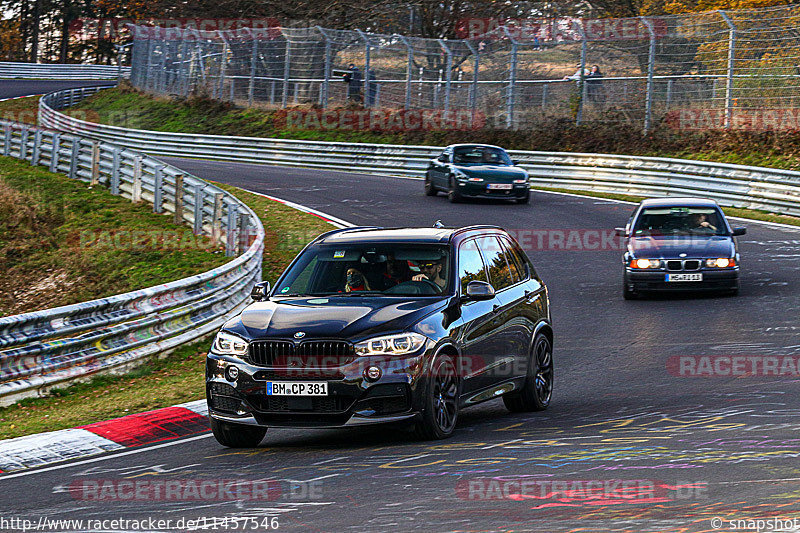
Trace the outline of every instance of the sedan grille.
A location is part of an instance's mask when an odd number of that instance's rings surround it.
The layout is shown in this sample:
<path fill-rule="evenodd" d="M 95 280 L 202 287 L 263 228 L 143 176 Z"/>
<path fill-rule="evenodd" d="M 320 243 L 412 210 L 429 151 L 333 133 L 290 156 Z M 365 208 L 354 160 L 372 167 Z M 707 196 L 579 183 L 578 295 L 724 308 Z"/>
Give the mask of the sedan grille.
<path fill-rule="evenodd" d="M 326 368 L 337 367 L 351 362 L 355 357 L 354 347 L 351 343 L 344 341 L 327 340 L 323 341 L 311 340 L 296 343 L 286 340 L 252 341 L 249 347 L 249 358 L 251 363 L 258 366 L 285 368 Z"/>

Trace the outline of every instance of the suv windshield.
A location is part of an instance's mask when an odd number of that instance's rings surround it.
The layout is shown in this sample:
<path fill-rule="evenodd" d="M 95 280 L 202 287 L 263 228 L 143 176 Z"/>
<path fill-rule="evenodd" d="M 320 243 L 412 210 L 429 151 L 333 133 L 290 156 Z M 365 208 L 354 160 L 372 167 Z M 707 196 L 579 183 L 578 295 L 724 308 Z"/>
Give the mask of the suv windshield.
<path fill-rule="evenodd" d="M 487 164 L 508 166 L 512 164 L 511 160 L 505 151 L 499 148 L 480 146 L 474 146 L 472 147 L 465 147 L 455 148 L 453 160 L 455 164 L 468 165 L 472 164 L 481 165 Z"/>
<path fill-rule="evenodd" d="M 436 296 L 450 293 L 449 256 L 448 247 L 439 245 L 405 245 L 393 244 L 348 244 L 312 246 L 305 250 L 281 281 L 275 292 L 275 296 L 362 296 L 371 295 L 418 296 Z"/>
<path fill-rule="evenodd" d="M 660 207 L 643 209 L 636 222 L 633 232 L 633 236 L 676 235 L 728 235 L 727 228 L 720 212 L 712 207 Z"/>

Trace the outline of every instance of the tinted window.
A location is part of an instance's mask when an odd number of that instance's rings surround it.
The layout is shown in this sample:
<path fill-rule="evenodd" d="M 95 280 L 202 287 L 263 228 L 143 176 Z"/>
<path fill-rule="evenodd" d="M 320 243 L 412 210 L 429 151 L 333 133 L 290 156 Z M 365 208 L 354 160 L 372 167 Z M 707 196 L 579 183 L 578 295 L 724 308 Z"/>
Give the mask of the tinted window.
<path fill-rule="evenodd" d="M 509 267 L 509 271 L 513 282 L 515 283 L 525 279 L 524 271 L 518 261 L 511 252 L 510 243 L 505 239 L 500 239 L 503 247 L 503 255 Z"/>
<path fill-rule="evenodd" d="M 534 271 L 527 256 L 517 242 L 506 239 L 503 242 L 508 245 L 512 255 L 515 259 L 523 278 L 526 279 L 529 277 L 536 277 L 535 271 Z"/>
<path fill-rule="evenodd" d="M 512 164 L 511 160 L 505 151 L 499 148 L 480 146 L 472 146 L 468 147 L 462 147 L 454 149 L 454 154 L 453 163 L 458 164 L 466 165 L 473 164 L 482 164 L 503 165 L 507 166 Z"/>
<path fill-rule="evenodd" d="M 471 240 L 462 244 L 459 250 L 459 277 L 461 281 L 461 293 L 465 295 L 467 286 L 470 281 L 481 281 L 488 282 L 485 266 L 479 251 L 475 240 Z"/>
<path fill-rule="evenodd" d="M 479 245 L 484 257 L 489 273 L 490 282 L 497 292 L 513 284 L 508 265 L 505 260 L 503 251 L 497 238 L 493 237 L 482 237 L 478 239 Z"/>
<path fill-rule="evenodd" d="M 671 206 L 663 207 L 646 208 L 641 211 L 633 229 L 633 236 L 674 235 L 727 235 L 727 229 L 721 214 L 715 207 L 689 207 Z"/>

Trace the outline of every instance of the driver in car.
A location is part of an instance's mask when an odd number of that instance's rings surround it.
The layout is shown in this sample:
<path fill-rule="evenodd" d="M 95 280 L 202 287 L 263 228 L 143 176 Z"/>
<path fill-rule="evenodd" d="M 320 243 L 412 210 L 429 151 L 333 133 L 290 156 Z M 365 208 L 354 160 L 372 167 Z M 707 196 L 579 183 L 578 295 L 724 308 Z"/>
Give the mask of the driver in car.
<path fill-rule="evenodd" d="M 363 291 L 367 291 L 371 290 L 368 282 L 363 274 L 357 269 L 352 267 L 347 269 L 346 274 L 345 292 Z"/>
<path fill-rule="evenodd" d="M 442 266 L 441 261 L 436 260 L 434 261 L 424 261 L 419 264 L 419 267 L 422 273 L 413 276 L 412 281 L 430 281 L 436 284 L 443 291 L 447 283 L 445 279 L 441 277 Z"/>
<path fill-rule="evenodd" d="M 390 254 L 387 258 L 386 265 L 386 271 L 382 274 L 383 290 L 386 290 L 398 285 L 410 279 L 410 274 L 407 262 L 406 261 L 396 260 L 393 255 Z"/>
<path fill-rule="evenodd" d="M 692 216 L 691 229 L 696 230 L 716 231 L 718 229 L 708 221 L 708 215 L 700 213 L 697 213 Z"/>

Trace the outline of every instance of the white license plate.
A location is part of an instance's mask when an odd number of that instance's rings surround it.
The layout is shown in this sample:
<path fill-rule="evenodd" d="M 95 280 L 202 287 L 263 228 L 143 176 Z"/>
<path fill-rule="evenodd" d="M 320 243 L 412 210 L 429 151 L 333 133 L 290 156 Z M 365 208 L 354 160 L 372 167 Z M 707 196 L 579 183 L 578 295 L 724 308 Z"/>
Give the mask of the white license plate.
<path fill-rule="evenodd" d="M 487 187 L 488 190 L 509 190 L 513 188 L 513 184 L 488 184 Z"/>
<path fill-rule="evenodd" d="M 675 274 L 666 274 L 666 282 L 699 282 L 703 281 L 702 273 L 677 273 Z"/>
<path fill-rule="evenodd" d="M 273 382 L 266 382 L 266 394 L 278 396 L 328 396 L 327 382 Z"/>

